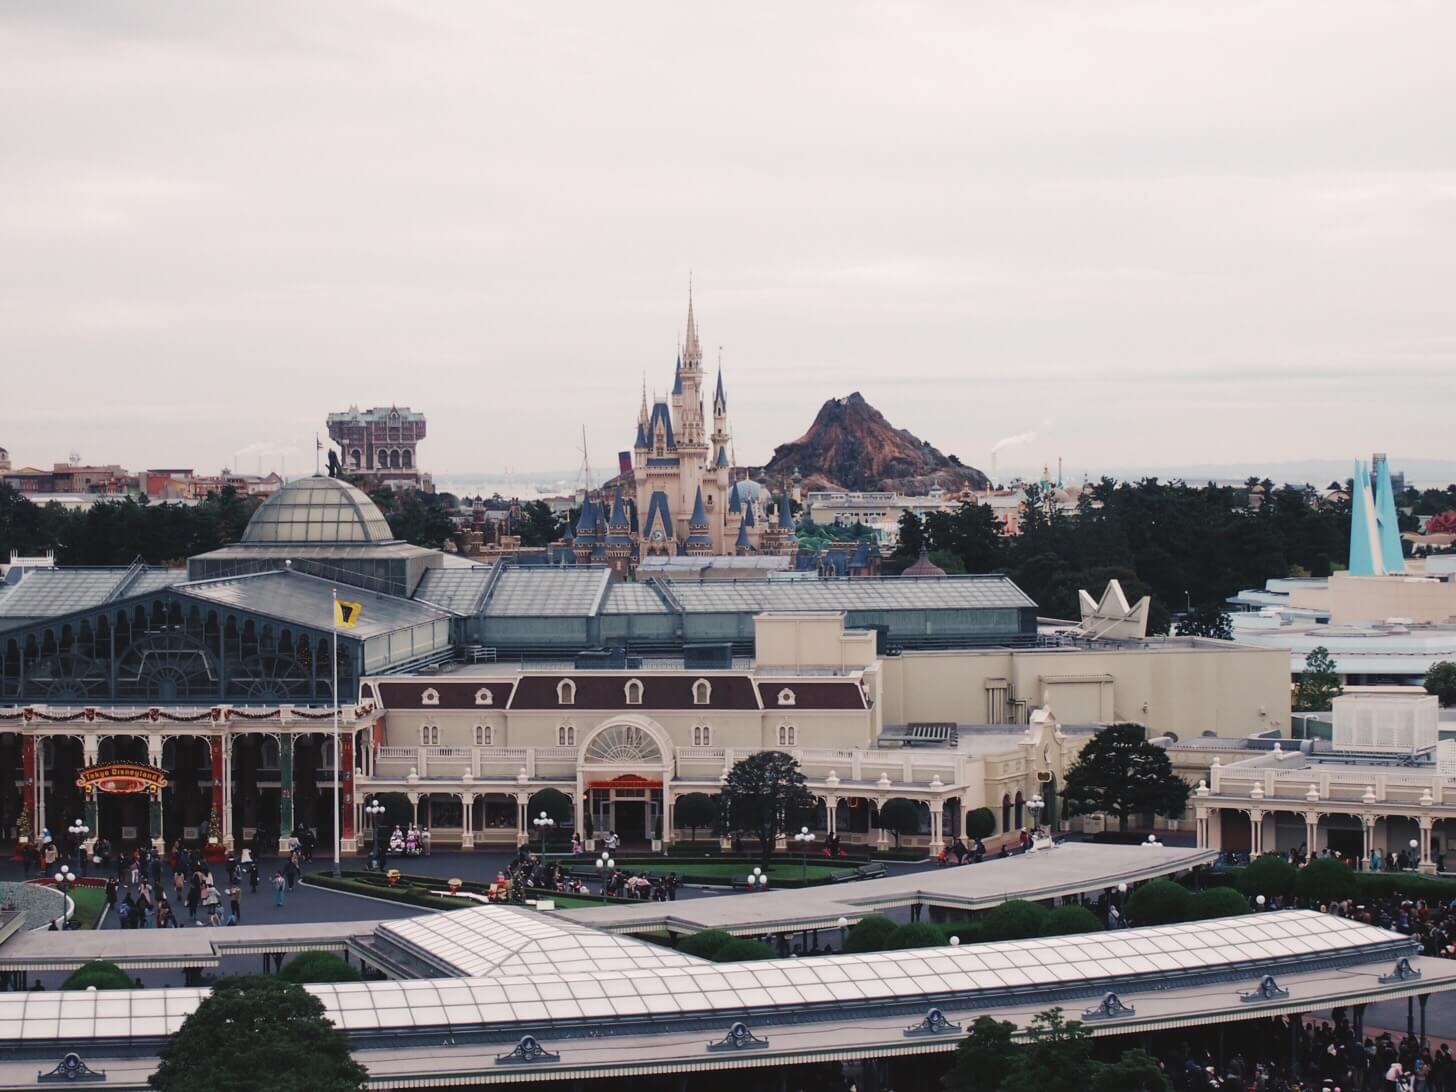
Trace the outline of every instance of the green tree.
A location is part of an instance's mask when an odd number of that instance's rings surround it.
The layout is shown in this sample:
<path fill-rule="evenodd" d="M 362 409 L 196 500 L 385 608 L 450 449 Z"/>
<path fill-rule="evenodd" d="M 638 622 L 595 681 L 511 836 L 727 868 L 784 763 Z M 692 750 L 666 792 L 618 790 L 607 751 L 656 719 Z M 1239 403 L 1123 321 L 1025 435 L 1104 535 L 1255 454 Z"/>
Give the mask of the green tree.
<path fill-rule="evenodd" d="M 1082 750 L 1077 760 L 1067 773 L 1062 795 L 1069 814 L 1103 813 L 1118 818 L 1120 832 L 1126 832 L 1130 815 L 1149 813 L 1171 817 L 1183 813 L 1190 790 L 1189 784 L 1174 773 L 1167 753 L 1146 740 L 1142 727 L 1134 724 L 1114 724 L 1100 731 Z"/>
<path fill-rule="evenodd" d="M 546 502 L 541 500 L 532 500 L 521 507 L 521 518 L 517 530 L 522 545 L 528 547 L 544 547 L 561 539 L 564 528 L 562 520 L 554 513 Z"/>
<path fill-rule="evenodd" d="M 692 839 L 696 843 L 698 829 L 712 825 L 716 819 L 718 811 L 717 803 L 705 793 L 689 793 L 677 799 L 673 807 L 674 821 L 679 828 L 686 827 L 690 830 Z"/>
<path fill-rule="evenodd" d="M 1192 896 L 1185 887 L 1171 880 L 1156 879 L 1139 886 L 1128 898 L 1126 906 L 1126 917 L 1135 925 L 1146 926 L 1166 924 L 1188 920 Z"/>
<path fill-rule="evenodd" d="M 890 832 L 894 836 L 896 850 L 900 848 L 902 835 L 918 833 L 920 826 L 920 810 L 918 805 L 906 798 L 893 798 L 878 809 L 877 828 Z"/>
<path fill-rule="evenodd" d="M 774 949 L 759 940 L 735 937 L 717 950 L 713 957 L 715 962 L 737 962 L 772 959 L 777 955 Z"/>
<path fill-rule="evenodd" d="M 62 984 L 61 990 L 85 990 L 93 987 L 98 990 L 110 990 L 133 989 L 135 984 L 132 978 L 115 963 L 107 960 L 92 960 L 73 971 Z"/>
<path fill-rule="evenodd" d="M 973 1024 L 967 1036 L 957 1046 L 953 1068 L 942 1077 L 942 1087 L 949 1092 L 1000 1092 L 1013 1057 L 1018 1048 L 1013 1042 L 1014 1026 L 1008 1022 L 996 1020 L 989 1016 L 979 1016 Z"/>
<path fill-rule="evenodd" d="M 271 976 L 223 977 L 160 1050 L 160 1066 L 150 1079 L 149 1086 L 159 1092 L 192 1092 L 196 1089 L 238 1090 L 258 1088 L 261 1074 L 271 1092 L 355 1092 L 364 1088 L 368 1072 L 352 1058 L 347 1037 L 327 1019 L 323 1003 L 300 986 Z"/>
<path fill-rule="evenodd" d="M 1254 859 L 1237 877 L 1237 886 L 1245 895 L 1254 896 L 1260 895 L 1281 897 L 1292 895 L 1296 889 L 1297 869 L 1283 858 L 1273 854 L 1264 854 Z"/>
<path fill-rule="evenodd" d="M 948 943 L 942 931 L 935 925 L 925 922 L 913 922 L 898 926 L 890 935 L 884 950 L 894 950 L 942 946 Z"/>
<path fill-rule="evenodd" d="M 1295 882 L 1295 892 L 1302 898 L 1321 903 L 1352 897 L 1356 893 L 1357 881 L 1355 872 L 1343 861 L 1333 858 L 1316 858 L 1298 872 Z"/>
<path fill-rule="evenodd" d="M 766 861 L 770 856 L 776 836 L 789 830 L 796 818 L 812 809 L 813 801 L 797 762 L 792 756 L 779 751 L 761 751 L 737 762 L 730 771 L 722 790 L 730 829 L 753 834 L 759 839 L 762 858 Z"/>
<path fill-rule="evenodd" d="M 1216 607 L 1200 607 L 1178 621 L 1176 629 L 1177 635 L 1201 637 L 1228 640 L 1233 640 L 1232 623 L 1228 613 Z"/>
<path fill-rule="evenodd" d="M 362 977 L 354 967 L 338 955 L 331 952 L 312 950 L 299 953 L 288 960 L 277 975 L 285 981 L 300 984 L 360 981 Z"/>
<path fill-rule="evenodd" d="M 967 812 L 965 824 L 967 838 L 976 839 L 984 839 L 994 834 L 996 827 L 996 818 L 994 813 L 990 808 L 980 807 Z"/>
<path fill-rule="evenodd" d="M 527 806 L 527 822 L 536 818 L 543 812 L 559 826 L 568 822 L 572 816 L 572 805 L 570 799 L 563 793 L 556 789 L 548 787 L 537 792 L 531 796 Z"/>
<path fill-rule="evenodd" d="M 1206 920 L 1214 918 L 1244 915 L 1251 912 L 1247 898 L 1234 888 L 1222 885 L 1192 894 L 1186 920 Z"/>
<path fill-rule="evenodd" d="M 1424 681 L 1424 687 L 1428 693 L 1437 697 L 1440 706 L 1444 708 L 1456 707 L 1456 662 L 1448 661 L 1440 661 L 1431 665 L 1426 674 Z"/>
<path fill-rule="evenodd" d="M 1041 935 L 1050 917 L 1049 909 L 1039 903 L 1026 900 L 1008 900 L 992 908 L 984 914 L 981 920 L 983 938 L 988 941 L 1019 939 Z"/>
<path fill-rule="evenodd" d="M 734 939 L 733 935 L 724 930 L 710 929 L 686 936 L 678 943 L 678 950 L 686 954 L 706 959 L 714 959 L 718 951 Z"/>
<path fill-rule="evenodd" d="M 1318 712 L 1331 710 L 1333 699 L 1343 694 L 1343 688 L 1339 680 L 1336 664 L 1324 645 L 1315 648 L 1307 655 L 1304 670 L 1300 675 L 1295 698 L 1295 712 Z"/>
<path fill-rule="evenodd" d="M 1066 1021 L 1060 1008 L 1053 1008 L 1034 1017 L 1027 1030 L 1028 1043 L 1014 1055 L 1002 1084 L 1002 1089 L 1044 1092 L 1085 1092 L 1088 1077 L 1100 1068 L 1091 1056 L 1091 1039 L 1079 1021 Z"/>
<path fill-rule="evenodd" d="M 883 915 L 869 915 L 862 919 L 848 930 L 844 946 L 844 952 L 858 953 L 884 950 L 897 927 L 896 923 Z"/>
<path fill-rule="evenodd" d="M 1133 1049 L 1124 1052 L 1117 1061 L 1098 1065 L 1090 1085 L 1091 1092 L 1171 1092 L 1172 1087 L 1157 1060 L 1141 1049 Z"/>
<path fill-rule="evenodd" d="M 1052 909 L 1042 930 L 1042 935 L 1048 936 L 1071 935 L 1099 931 L 1103 928 L 1103 924 L 1096 914 L 1083 905 L 1068 904 Z"/>

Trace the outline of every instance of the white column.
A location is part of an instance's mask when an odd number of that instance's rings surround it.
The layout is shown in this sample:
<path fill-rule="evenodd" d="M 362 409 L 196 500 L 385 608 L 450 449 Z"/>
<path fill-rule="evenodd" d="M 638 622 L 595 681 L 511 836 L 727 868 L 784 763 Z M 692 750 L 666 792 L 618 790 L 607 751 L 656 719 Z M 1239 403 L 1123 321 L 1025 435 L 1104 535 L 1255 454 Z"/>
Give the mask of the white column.
<path fill-rule="evenodd" d="M 529 800 L 529 793 L 516 793 L 515 797 L 517 805 L 517 846 L 525 845 L 529 840 L 529 832 L 527 826 L 527 811 Z"/>
<path fill-rule="evenodd" d="M 476 796 L 475 792 L 466 792 L 461 794 L 463 813 L 462 849 L 470 849 L 474 848 L 473 808 Z"/>
<path fill-rule="evenodd" d="M 675 794 L 669 789 L 664 789 L 663 800 L 662 840 L 664 846 L 669 846 L 673 844 L 674 840 L 673 832 L 675 811 Z"/>
<path fill-rule="evenodd" d="M 944 849 L 943 826 L 943 804 L 937 800 L 930 800 L 928 804 L 930 815 L 930 842 L 928 848 L 930 855 L 937 855 Z"/>
<path fill-rule="evenodd" d="M 1248 812 L 1251 824 L 1251 843 L 1250 858 L 1257 857 L 1263 853 L 1263 829 L 1264 811 L 1257 809 L 1253 809 Z"/>

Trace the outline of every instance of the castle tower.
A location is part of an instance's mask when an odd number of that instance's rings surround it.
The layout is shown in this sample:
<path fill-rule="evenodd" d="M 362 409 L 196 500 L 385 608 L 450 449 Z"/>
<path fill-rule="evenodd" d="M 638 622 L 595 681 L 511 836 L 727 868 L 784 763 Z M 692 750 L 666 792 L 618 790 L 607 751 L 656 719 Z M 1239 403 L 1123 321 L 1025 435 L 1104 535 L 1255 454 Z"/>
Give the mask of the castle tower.
<path fill-rule="evenodd" d="M 700 487 L 696 492 L 693 510 L 689 522 L 689 535 L 685 544 L 685 552 L 696 557 L 713 553 L 713 546 L 709 531 L 709 523 L 705 508 L 702 489 Z"/>
<path fill-rule="evenodd" d="M 623 501 L 622 493 L 619 489 L 614 498 L 605 539 L 605 549 L 607 564 L 620 576 L 625 576 L 630 568 L 632 547 L 631 528 Z"/>
<path fill-rule="evenodd" d="M 596 522 L 596 506 L 589 493 L 584 498 L 576 528 L 573 546 L 577 565 L 590 565 L 593 553 L 597 545 Z"/>

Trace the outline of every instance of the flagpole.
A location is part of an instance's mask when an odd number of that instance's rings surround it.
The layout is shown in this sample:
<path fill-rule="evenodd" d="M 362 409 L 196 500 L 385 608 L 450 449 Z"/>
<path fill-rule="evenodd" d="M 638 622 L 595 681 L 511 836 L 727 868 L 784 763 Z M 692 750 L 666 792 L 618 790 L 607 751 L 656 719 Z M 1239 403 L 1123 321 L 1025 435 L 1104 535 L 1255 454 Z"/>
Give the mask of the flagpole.
<path fill-rule="evenodd" d="M 335 877 L 340 874 L 341 843 L 340 768 L 341 757 L 339 733 L 340 704 L 338 690 L 338 609 L 337 588 L 332 590 L 333 609 L 332 618 L 332 691 L 334 700 L 333 723 L 334 765 L 333 776 L 334 812 L 333 817 L 334 849 L 333 860 Z"/>

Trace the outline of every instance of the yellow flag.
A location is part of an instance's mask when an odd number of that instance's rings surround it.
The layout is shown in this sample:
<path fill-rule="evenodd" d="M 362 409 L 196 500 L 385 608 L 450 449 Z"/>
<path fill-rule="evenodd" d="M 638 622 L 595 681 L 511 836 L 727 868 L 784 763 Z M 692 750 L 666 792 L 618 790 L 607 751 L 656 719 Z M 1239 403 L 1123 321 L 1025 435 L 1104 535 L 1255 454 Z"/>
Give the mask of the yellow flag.
<path fill-rule="evenodd" d="M 358 602 L 335 599 L 335 623 L 342 628 L 351 628 L 356 624 L 362 614 L 362 604 Z"/>

